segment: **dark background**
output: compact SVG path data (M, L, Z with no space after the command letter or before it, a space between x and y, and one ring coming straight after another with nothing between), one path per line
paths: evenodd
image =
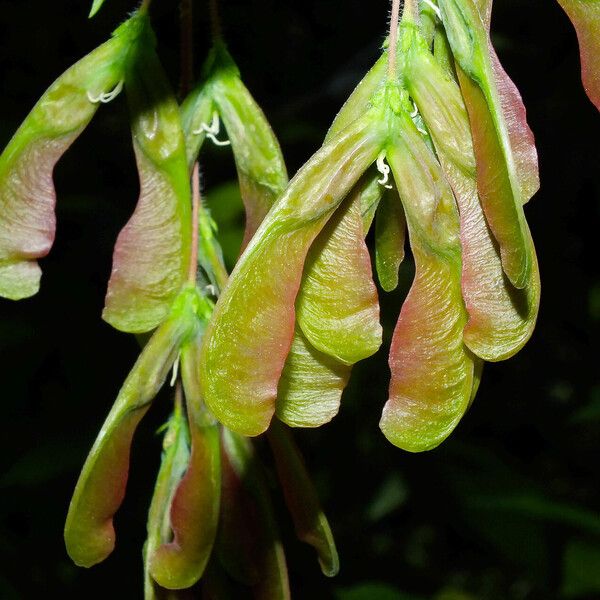
M377 428L388 380L385 349L356 368L339 417L321 430L297 432L337 537L343 569L334 581L322 578L310 549L295 541L284 510L281 514L294 597L351 600L434 599L438 600L600 598L599 436L600 406L597 342L600 302L597 241L599 228L600 118L581 88L575 33L557 4L550 0L496 0L493 38L505 67L522 92L539 149L542 189L526 208L541 264L543 296L538 328L526 349L508 362L487 366L477 400L450 440L433 452L413 456L389 445ZM0 598L36 598L53 591L64 598L141 598L141 552L147 507L160 455L160 438L154 433L169 413L169 396L161 396L136 436L127 499L117 518L118 548L105 563L88 571L76 568L64 553L62 530L69 499L83 460L139 349L133 337L114 331L100 319L115 237L133 209L137 187L123 98L104 108L57 168L58 226L56 245L43 264L42 290L36 297L19 303L0 300L1 403L0 504ZM384 0L316 0L301 2L274 0L222 1L225 34L246 82L272 122L292 174L319 145L336 111L375 58L385 33L388 6ZM70 64L103 41L134 3L123 0L109 0L97 19L87 22L87 0L4 0L0 2L0 145L4 145L47 85ZM209 149L202 160L206 186L228 255L234 255L241 228L239 201L235 194L233 161L227 149ZM161 54L174 82L178 79L178 39L176 1L155 0L154 12ZM196 51L200 63L209 45L204 2L196 1ZM388 334L399 309L401 293L382 299Z

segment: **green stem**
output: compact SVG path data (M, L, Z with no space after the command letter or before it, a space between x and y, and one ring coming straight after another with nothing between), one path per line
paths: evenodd
M144 13L146 13L148 10L150 6L152 0L143 0L140 6L139 11L139 12Z
M219 290L223 290L228 280L229 276L225 267L212 247L208 257L212 265L216 280Z
M223 290L228 280L229 275L222 261L222 257L218 249L218 242L214 239L210 217L208 211L202 202L199 203L199 226L200 234L207 243L202 245L203 250L206 255L205 257L212 268L213 274L215 278L215 282L219 290Z

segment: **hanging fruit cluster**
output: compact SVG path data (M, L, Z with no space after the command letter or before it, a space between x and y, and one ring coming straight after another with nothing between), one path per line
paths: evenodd
M241 81L239 72L220 39L216 39L199 84L179 108L155 51L155 38L144 6L115 31L111 39L65 72L45 93L7 147L1 158L2 195L0 293L16 300L38 292L41 272L36 260L49 252L55 233L53 166L88 124L101 104L113 101L124 88L129 105L133 144L139 174L140 194L135 211L116 241L103 318L120 331L151 335L120 392L85 463L70 505L65 528L65 542L70 556L77 564L89 567L105 559L116 545L113 518L124 498L129 469L130 449L135 430L169 375L174 389L174 413L164 428L164 452L149 513L147 541L144 550L146 599L162 597L166 590L185 590L202 580L203 591L216 597L238 597L244 586L258 598L287 598L289 591L285 558L261 455L262 448L221 425L205 407L200 391L198 365L203 335L218 296L228 277L214 232L216 227L200 198L197 158L205 138L232 147L247 215L246 239L250 238L279 193L287 186L287 174L279 146L264 116ZM300 454L284 425L273 428L268 437L281 487L299 537L316 548L323 572L330 577L338 572L338 559L331 532ZM217 138L221 120L230 139L222 141Z
M166 590L186 590L200 582L208 598L236 598L249 591L257 598L289 598L287 570L261 457L262 441L248 438L266 432L283 493L300 539L316 547L323 573L330 576L339 570L335 544L303 462L286 426L318 427L335 417L353 365L377 352L382 342L378 297L365 238L374 223L375 264L380 287L386 292L396 289L408 240L415 268L414 280L400 310L389 353L391 384L381 420L382 433L396 446L414 452L433 449L452 432L475 398L484 361L503 361L518 352L533 334L540 298L538 263L523 207L539 187L536 149L518 91L501 66L490 41L491 0L407 0L398 27L399 1L394 0L390 36L383 53L340 111L322 146L289 183L278 141L247 89L221 38L217 36L196 88L179 105L158 59L146 1L107 41L64 73L44 94L0 156L0 295L17 300L37 293L42 275L37 260L50 252L55 232L53 168L101 107L126 91L140 186L137 208L116 241L103 318L120 331L149 336L86 460L72 499L65 528L66 549L77 564L89 567L105 559L116 545L113 518L124 498L134 431L170 375L174 393L173 414L164 428L163 458L150 508L144 554L146 599L162 597ZM201 201L197 157L205 141L232 146L246 218L243 251L230 277L226 271L210 214ZM600 107L597 60L600 28L600 1L559 0L576 25L581 45L584 81L591 99ZM104 0L94 0L92 15L100 9Z
M406 2L393 57L386 51L341 110L323 146L298 173L267 216L238 263L208 325L200 361L202 391L208 407L222 423L248 436L266 431L274 413L289 425L318 426L334 417L352 364L375 353L381 344L378 300L364 238L375 217L376 267L383 290L395 289L404 252L406 228L415 265L415 278L400 312L390 351L391 389L381 422L383 432L395 445L414 452L434 448L452 432L474 398L484 361L505 360L520 350L532 334L539 304L540 289L537 259L522 207L538 188L537 155L521 98L496 58L489 37L489 4L443 0L437 5Z

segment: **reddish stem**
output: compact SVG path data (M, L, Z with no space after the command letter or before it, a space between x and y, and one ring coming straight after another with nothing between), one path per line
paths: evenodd
M189 283L196 285L198 256L199 236L199 208L201 200L200 193L199 168L197 161L194 165L192 175L192 232L191 247L190 262L188 276Z
M400 0L392 0L392 5L390 21L390 25L388 57L388 79L393 81L396 77L397 50L398 40L398 30L400 6Z

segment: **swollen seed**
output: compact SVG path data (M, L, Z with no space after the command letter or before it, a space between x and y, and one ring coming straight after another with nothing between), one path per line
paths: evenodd
M240 190L246 213L246 223L242 248L246 246L252 236L288 183L287 171L279 144L264 114L240 78L237 71L228 68L217 71L210 85L213 102L227 131L235 161Z

